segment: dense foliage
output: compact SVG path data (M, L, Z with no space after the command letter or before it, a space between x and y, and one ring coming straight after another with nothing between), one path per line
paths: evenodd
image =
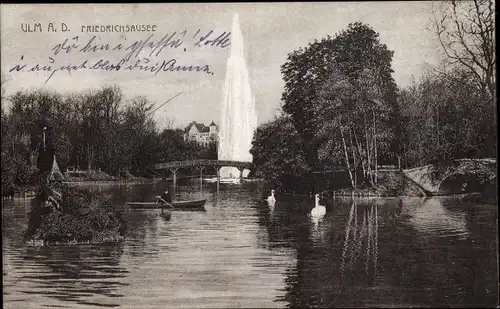
M1 148L2 190L4 194L20 190L34 184L33 177L36 171L39 150L42 139L43 127L47 127L46 133L47 147L52 149L63 172L70 166L89 171L101 171L113 176L124 177L130 174L140 176L150 177L154 175L154 164L159 162L195 158L216 158L216 146L202 147L195 143L184 143L182 135L184 130L171 128L159 130L160 125L153 117L153 104L143 97L125 100L120 89L115 86L107 86L100 89L63 95L43 90L35 90L18 92L8 97L2 96L1 133ZM7 85L2 81L2 89Z
M305 156L302 150L301 138L291 121L290 117L283 117L259 127L256 132L251 151L254 165L258 167L258 173L257 175L273 181L278 185L284 185L290 177L303 175L309 171L305 162Z
M89 193L82 194L73 189L65 188L62 195L62 200L60 204L60 209L50 208L44 207L45 198L43 192L39 192L37 199L33 200L32 209L30 213L30 219L25 237L26 241L42 241L50 243L57 242L68 242L72 241L81 242L101 242L116 241L124 237L126 229L126 223L120 212L115 211L109 202L103 200L96 195Z
M282 107L283 115L259 127L254 137L252 152L257 173L286 188L286 179L314 179L313 171L346 170L352 188L378 187L378 170L380 165L393 165L402 168L410 168L435 162L461 158L473 158L496 157L496 117L488 87L482 86L469 74L469 70L457 66L444 72L437 70L426 72L419 82L399 91L392 77L391 63L393 52L379 42L378 34L367 25L356 23L333 37L329 36L291 53L282 68L285 90L282 97Z
M393 52L388 50L386 46L379 42L378 34L371 28L361 23L348 24L347 29L333 37L329 36L319 41L315 41L305 48L301 48L289 54L287 61L282 67L282 72L285 83L285 90L282 96L283 106L283 111L289 115L303 139L303 148L308 165L312 167L318 162L318 152L321 147L322 140L317 138L317 130L324 124L317 119L323 115L321 89L327 85L333 85L328 80L339 78L355 86L362 75L370 75L372 83L366 84L374 91L380 92L380 98L384 100L384 104L391 104L394 99L396 87L391 75L391 63ZM362 103L362 98L357 100Z
M277 126L273 134L287 136L294 132L298 136L289 141L280 141L286 145L288 161L296 163L293 169L283 170L282 174L298 176L305 171L310 172L314 170L343 166L347 167L352 187L357 185L359 173L360 182L375 184L379 158L390 159L395 156L400 156L399 141L393 137L401 129L398 121L400 113L396 100L397 87L392 77L391 63L393 52L379 42L378 34L368 26L361 23L349 24L348 29L332 37L330 36L291 53L282 68L282 72L285 83L285 90L282 97L285 119L279 119L261 128L259 132L265 132L269 126ZM253 154L258 156L259 149L274 138L258 132L255 137ZM261 157L257 165L264 175L270 174L269 166L277 166L272 158ZM288 123L294 128L288 128ZM284 132L275 133L280 130Z
M471 80L469 75L461 71L454 71L454 79L441 78L430 74L424 75L420 81L401 91L399 98L399 103L402 107L406 133L403 139L404 152L403 167L411 167L424 165L430 163L462 158L496 158L496 124L495 111L492 107L489 100L485 100L480 90Z

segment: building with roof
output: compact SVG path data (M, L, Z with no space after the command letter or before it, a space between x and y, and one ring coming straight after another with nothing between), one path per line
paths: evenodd
M201 145L206 147L212 142L218 141L217 139L219 128L216 124L212 121L210 125L206 126L202 123L198 123L193 121L185 128L183 137L185 142L196 142Z

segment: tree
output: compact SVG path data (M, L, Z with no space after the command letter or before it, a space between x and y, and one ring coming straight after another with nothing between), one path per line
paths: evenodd
M322 112L319 94L324 84L336 70L350 81L356 81L365 70L371 71L374 83L380 88L384 101L395 100L395 84L391 75L392 71L391 64L393 52L388 50L386 46L379 42L378 34L367 25L358 22L353 24L349 24L348 29L341 32L334 37L328 36L320 41L315 41L305 48L301 48L288 55L287 61L281 68L285 85L285 90L282 96L283 110L290 115L292 121L304 141L302 148L309 166L314 167L318 162L318 153L322 143L315 138L319 124L317 120Z
M423 76L420 81L401 91L398 102L403 106L403 118L406 123L406 129L413 134L405 135L403 160L406 167L420 166L438 161L442 161L465 158L495 157L496 148L495 115L490 112L489 102L483 100L482 92L471 79L467 71L457 69L448 73L453 74L454 79L444 79L429 73Z
M167 129L173 129L174 127L175 119L167 116L166 115L163 119L163 124L166 130Z
M364 69L358 74L356 79L351 79L339 70L335 70L320 91L320 104L319 109L323 112L318 118L317 123L321 125L317 131L317 135L327 146L332 148L324 158L339 157L344 157L344 166L348 171L352 187L356 188L358 180L358 170L362 181L367 181L374 187L377 182L377 175L378 159L382 151L388 153L390 142L394 136L387 122L389 115L390 106L384 103L384 96L376 81L374 72L369 69ZM333 163L331 158L329 164Z
M259 126L255 133L250 152L253 157L253 163L257 168L256 173L261 175L267 179L273 180L278 185L284 185L287 181L287 179L303 175L309 171L308 167L305 160L305 155L302 151L302 143L301 138L294 126L290 117L280 117L268 123Z
M184 142L182 134L183 134L183 131L179 129L165 129L159 136L160 141L159 142L160 147L159 151L160 161L164 162L173 161L184 160L187 153L189 153L187 145Z
M471 1L451 1L442 3L440 8L435 12L434 21L434 30L438 38L442 48L447 58L444 66L452 70L458 67L462 68L469 73L471 77L481 91L488 95L488 100L494 105L496 90L496 75L495 28L495 5L493 0L473 0ZM443 75L449 77L453 78L453 75L448 74L447 70L443 70Z
M2 135L2 188L9 193L28 185L37 168L36 163L41 157L40 149L43 128L47 127L47 143L50 153L47 157L50 162L49 169L54 153L63 172L67 166L72 165L92 171L98 169L109 174L126 176L130 173L140 176L151 175L154 164L160 161L183 160L190 158L217 158L215 142L208 147L191 146L184 143L181 130L173 128L160 133L158 124L153 117L153 104L145 97L134 97L129 104L125 103L121 89L115 86L105 86L100 88L77 93L62 94L43 90L20 91L10 96L11 105L9 109L4 108L4 97L2 97L1 123ZM2 80L2 90L6 89L4 81Z
M0 92L1 98L1 104L2 112L4 109L4 101L6 98L6 94L8 79L4 72L2 72L1 75L0 85L1 87L1 94Z
M7 79L3 72L1 74L1 150L1 186L2 196L13 195L15 190L14 185L16 175L15 164L11 145L13 145L13 138L12 134L13 132L10 119L10 113L5 109L6 99L6 95L5 97Z

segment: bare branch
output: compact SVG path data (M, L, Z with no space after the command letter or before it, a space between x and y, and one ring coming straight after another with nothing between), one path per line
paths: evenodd
M171 118L167 116L165 116L163 120L163 125L164 123L165 129L166 129L170 130L174 128L174 125L175 119Z
M465 68L481 90L485 90L492 100L495 96L495 92L494 88L495 82L496 59L495 52L495 31L494 8L493 0L474 0L472 1L452 1L447 5L442 7L440 11L440 16L436 16L436 12L433 8L434 20L434 31L445 55L448 59L447 63L452 69L461 67Z

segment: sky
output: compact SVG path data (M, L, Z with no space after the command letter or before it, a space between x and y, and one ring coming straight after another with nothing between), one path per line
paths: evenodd
M184 92L155 112L155 117L162 125L167 118L174 121L174 126L183 127L193 120L208 124L212 121L219 123L224 90L224 80L229 47L195 45L203 35L213 30L207 40L231 31L233 13L238 12L259 124L270 121L277 113L284 84L280 70L289 53L313 41L346 29L349 23L360 21L370 26L380 34L380 41L393 51L393 77L401 89L420 77L425 68L438 64L441 55L435 36L428 29L432 16L431 9L432 2L398 2L263 3L171 4L17 4L1 5L1 71L8 77L7 94L28 89L46 88L64 93L99 88L106 85L118 85L128 100L138 96L145 96L158 107L179 92ZM183 38L178 48L164 47L159 54L150 56L151 49L144 48L127 65L148 57L151 65L173 59L180 65L209 65L210 72L160 72L156 74L135 69L115 71L81 69L70 72L62 68L49 77L52 72L27 72L34 66L53 66L52 70L68 65L77 66L87 60L87 64L94 64L101 59L115 64L130 52L124 49L137 41L149 39L155 42L175 32L174 38ZM82 32L82 27L94 25L156 25L156 32L115 32L93 33ZM111 51L79 52L95 34L95 44L109 44ZM68 45L75 42L79 46L67 52L53 48L67 40ZM27 25L34 29L34 23L40 23L43 31L23 32ZM8 72L16 65L27 65L22 71ZM48 23L53 23L58 32L48 32ZM60 23L65 23L70 31L62 32ZM112 49L121 43L123 48Z

